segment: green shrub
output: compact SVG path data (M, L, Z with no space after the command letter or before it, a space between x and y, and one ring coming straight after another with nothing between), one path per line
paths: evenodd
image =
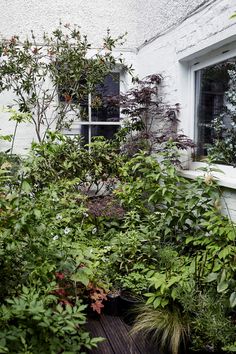
M90 349L103 339L97 338L91 339L88 333L83 329L86 319L84 312L86 306L78 302L73 308L69 305L63 306L57 303L57 298L51 294L48 288L46 293L38 292L37 289L23 287L20 297L14 297L10 299L6 299L6 303L0 307L0 353L7 353L18 354L20 353L37 354L41 353L56 354L60 352L75 353L85 353L86 349Z

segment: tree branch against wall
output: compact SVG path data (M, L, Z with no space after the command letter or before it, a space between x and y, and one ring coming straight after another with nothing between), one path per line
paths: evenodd
M6 91L12 91L15 96L14 103L20 112L26 112L31 114L31 122L34 126L35 133L39 142L43 141L47 131L53 128L57 131L63 128L64 124L68 124L66 118L68 111L73 111L78 114L78 104L73 104L73 97L76 97L78 101L93 91L98 83L102 82L105 76L114 68L117 63L124 64L121 57L115 58L112 51L118 43L120 46L124 41L124 34L112 39L109 29L103 41L101 48L95 51L94 55L89 55L91 48L86 36L82 36L78 26L74 25L73 27L68 24L64 25L60 24L58 28L53 31L51 35L44 33L42 43L39 45L33 31L31 31L30 37L23 41L16 35L8 39L3 40L0 45L0 56L1 60L0 65L0 92ZM64 102L62 105L58 98L58 89L64 87ZM129 66L128 70L132 70Z

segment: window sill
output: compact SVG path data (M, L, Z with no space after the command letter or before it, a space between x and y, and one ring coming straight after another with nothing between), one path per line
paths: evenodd
M214 167L222 171L223 172L218 172L212 171L211 173L220 186L227 187L227 188L236 189L236 168L229 166L219 165L215 165L211 167L215 168ZM205 171L197 170L200 168L208 166L204 163L201 163L193 162L188 170L181 170L180 174L184 177L191 179L194 179L198 177L203 177L206 173Z

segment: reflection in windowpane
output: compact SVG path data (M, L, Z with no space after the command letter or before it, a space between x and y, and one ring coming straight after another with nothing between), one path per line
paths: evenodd
M103 136L107 139L113 139L115 134L118 132L119 128L119 126L107 126L109 125L104 126L100 125L94 126L94 124L91 128L91 135L92 137L97 136Z
M230 77L228 71L235 68L236 58L232 58L225 61L196 71L195 76L195 140L197 144L197 157L206 156L207 152L207 145L213 143L215 136L215 131L212 126L213 120L217 119L228 104L226 97L226 93L230 85ZM230 124L226 120L230 120L229 116L228 118L225 118L224 124Z
M96 89L96 93L92 95L92 121L114 122L118 122L120 119L120 111L118 107L112 102L111 98L119 95L120 87L119 80L120 82L119 73L112 73L107 75L105 79L103 84L98 85Z

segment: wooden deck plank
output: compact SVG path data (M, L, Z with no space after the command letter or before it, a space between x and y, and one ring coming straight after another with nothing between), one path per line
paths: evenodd
M134 342L137 348L139 349L140 353L145 354L145 353L148 354L144 338L142 335L132 335L130 332L132 328L132 326L128 325L124 322L124 325L129 334Z
M88 352L91 354L115 354L103 328L99 320L91 319L90 318L88 322L86 325L86 329L90 332L93 337L102 337L107 339L105 341L98 344L98 348L95 348Z
M128 333L123 321L118 317L110 316L106 316L102 315L100 321L102 325L104 331L110 343L115 354L138 354L143 353L139 351L130 335Z

